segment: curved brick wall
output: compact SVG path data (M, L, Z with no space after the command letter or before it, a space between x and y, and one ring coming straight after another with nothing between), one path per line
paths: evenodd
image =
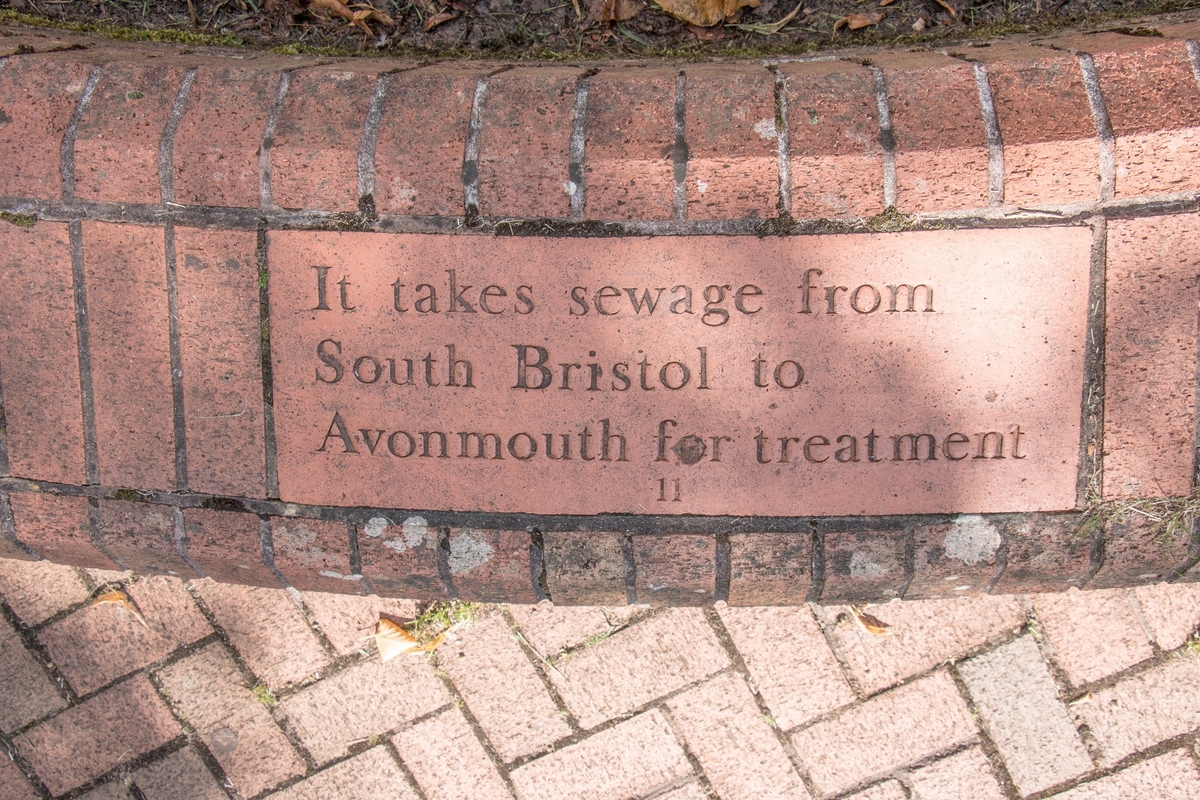
M4 436L0 441L1 556L212 577L233 582L388 595L570 603L796 603L1103 587L1200 577L1194 546L1156 541L1140 515L1117 518L1091 534L1076 534L1088 498L1183 497L1195 484L1198 278L1200 262L1200 22L1142 37L1107 34L916 53L883 52L764 63L538 66L317 60L114 44L21 33L0 40L0 172L0 270L7 290L0 325ZM464 237L783 236L818 246L830 236L904 229L992 231L989 247L1002 249L1010 228L1083 230L1091 246L1077 476L1074 512L863 516L572 515L425 510L418 496L401 509L292 502L277 440L272 353L280 322L267 287L281 278L269 244L289 231L360 231Z

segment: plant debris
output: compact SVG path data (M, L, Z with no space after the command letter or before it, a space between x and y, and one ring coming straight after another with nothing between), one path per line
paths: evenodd
M867 633L878 636L885 635L890 635L889 625L876 617L865 612L868 605L860 605L858 606L850 606L851 617L856 624Z
M101 591L88 607L94 607L107 604L113 604L125 609L144 627L148 627L146 620L140 611L134 604L127 593L119 588L108 588L107 591Z

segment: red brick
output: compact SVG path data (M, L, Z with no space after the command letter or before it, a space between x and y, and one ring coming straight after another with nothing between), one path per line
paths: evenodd
M222 495L264 497L266 493L261 346L256 234L250 231L226 231L179 228L175 229L180 352L182 364L189 490Z
M358 209L357 157L363 127L375 89L376 75L331 68L299 71L293 74L277 126L271 151L271 183L273 204L286 208L309 210L354 211Z
M0 561L0 593L23 624L31 626L38 625L67 607L83 601L88 597L88 590L76 569L44 561L28 563L4 559Z
M1006 552L1006 566L992 588L993 593L1004 594L1050 591L1061 591L1078 584L1087 576L1091 562L1091 542L1074 535L1082 519L1079 514L1050 516L1040 515L1010 517L1003 523L1002 530Z
M571 730L558 710L533 666L501 616L492 616L459 633L456 641L447 641L437 652L437 663L449 676L502 759L506 762L547 749L556 741L571 735Z
M385 517L377 516L358 526L358 545L364 575L373 589L384 596L425 598L445 595L445 589L438 575L437 562L438 532L436 528L429 527L426 518L411 515L398 525Z
M452 709L396 735L393 740L405 763L413 774L427 800L474 800L478 798L511 798L510 793L460 711ZM446 770L446 763L454 763L454 770Z
M588 219L619 220L671 219L673 215L674 169L673 163L675 90L678 69L631 67L604 70L588 80L585 157L586 205L585 214Z
M780 64L779 70L786 80L789 133L792 216L800 219L873 215L883 211L883 150L879 143L880 130L873 74L864 67L841 61Z
M170 507L137 502L101 499L99 503L101 524L100 537L105 548L127 568L138 574L155 573L175 574L188 577L195 576L195 572L177 553L174 543L174 509Z
M571 198L568 169L573 106L579 70L555 67L519 68L490 77L480 135L479 173L481 214L490 217L521 217L566 218L570 212Z
M686 138L689 155L687 170L688 219L766 218L775 216L779 197L778 147L775 123L774 75L763 67L742 67L725 64L692 67L686 70Z
M329 660L309 626L304 616L286 591L220 584L205 580L195 584L202 598L246 664L262 683L274 691L303 681L326 666Z
M625 578L626 568L620 535L596 532L548 532L543 534L545 559L545 570L549 596L555 603L565 605L625 605L627 596Z
M1189 530L1176 531L1169 536L1162 526L1156 525L1141 513L1131 512L1107 520L1104 526L1104 561L1099 571L1086 585L1088 590L1133 586L1174 579L1189 561L1189 542L1191 534Z
M381 613L386 613L406 621L417 617L417 604L410 600L384 599L374 595L367 597L339 594L327 594L314 592L303 595L303 601L317 624L339 655L345 656L360 650L366 651L373 640L374 629Z
M1171 25L1162 25L1154 26L1167 38L1185 40L1196 40L1200 39L1200 22L1194 21Z
M113 63L105 66L76 132L75 151L76 195L84 199L126 203L156 203L161 201L158 159L160 142L185 73L183 68L151 63Z
M225 772L234 790L245 797L251 797L290 778L305 773L305 765L264 706L253 697L241 672L219 643L213 643L165 669L159 674L164 690L180 713L195 730Z
M384 797L399 800L417 800L416 794L386 748L377 746L352 758L328 768L272 796L277 800L324 800L331 797L340 800L373 800ZM456 757L454 773L460 774L458 767L459 763Z
M38 800L38 796L15 762L7 758L0 758L0 800Z
M528 532L473 529L451 529L449 536L449 568L454 586L460 598L471 601L528 603L536 600L532 584L530 560L531 536Z
M880 530L876 531L829 531L824 534L825 583L820 598L822 603L882 601L899 596L905 585L904 554L904 540L898 531Z
M584 643L597 634L609 634L627 623L630 617L642 610L637 606L628 606L612 609L593 606L555 606L547 600L535 605L513 605L508 608L523 634L534 648L543 656L552 657L567 649Z
M450 697L426 657L418 656L400 656L385 664L374 658L359 663L298 692L280 703L279 713L287 719L290 728L319 764L343 756L351 744L371 736L386 734L403 724L428 714L450 703Z
M17 538L47 559L59 563L77 566L111 569L117 567L92 544L89 518L88 499L84 497L60 496L32 493L16 493L10 496Z
M1183 645L1191 636L1200 624L1200 586L1160 583L1155 585L1138 587L1135 591L1135 597L1155 641L1162 650L1173 650Z
M0 185L6 195L46 199L60 199L63 190L60 157L60 145L87 83L91 65L53 56L33 57L24 56L9 62L0 74L0 106L12 120L0 128L0 147L7 155L0 163Z
M986 134L974 71L971 65L945 56L925 53L890 55L874 60L883 68L896 146L897 207L903 211L964 210L988 205L989 172Z
M130 584L127 593L144 620L144 624L130 611L117 604L107 603L83 608L42 630L39 639L59 671L79 695L89 694L126 674L142 668L166 656L180 646L192 643L212 633L211 628L180 580L152 576Z
M575 744L512 770L511 777L519 796L559 800L584 797L606 800L637 796L642 797L652 795L655 789L688 776L691 770L686 754L672 733L661 711L651 710Z
M183 513L188 556L206 575L218 581L275 588L279 587L279 581L262 560L260 519L256 515L203 509L183 509Z
M1123 800L1127 798L1152 797L1164 800L1187 800L1200 794L1200 772L1184 750L1176 750L1132 766L1114 774L1080 786L1055 796L1055 800Z
M966 797L975 800L1004 800L1005 795L982 749L975 746L910 773L910 779L915 795L923 800L959 800Z
M271 523L275 566L294 587L302 591L353 593L362 593L360 577L353 574L349 555L350 532L346 522L273 517Z
M781 730L790 730L828 712L854 701L855 696L811 611L805 607L789 608L720 608L719 613L754 682ZM806 687L804 691L795 691L798 686Z
M85 483L83 431L71 255L66 224L42 222L29 229L7 224L0 227L0 278L11 290L6 313L0 317L0 359L3 363L4 405L10 472L14 476L76 484Z
M146 800L172 800L177 797L185 797L191 800L224 800L228 797L195 751L188 746L145 766L133 773L132 780Z
M1105 458L1104 497L1186 495L1190 491L1193 456L1197 331L1197 313L1179 298L1196 296L1200 261L1194 244L1200 232L1200 216L1182 215L1111 221L1108 226L1106 304Z
M100 483L110 486L167 490L175 489L175 452L164 232L159 228L85 221L82 228Z
M754 605L797 604L804 602L811 587L812 571L812 536L808 531L797 533L754 533L730 535L731 573L728 603L732 605L750 606Z
M392 75L384 102L375 154L375 202L378 213L385 214L456 216L463 212L462 166L468 128L477 82L485 72L472 65L437 65L428 68Z
M715 537L700 535L666 535L662 536L636 536L633 543L639 602L655 605L683 606L711 604L714 595L716 571L715 563L716 547Z
M1153 651L1136 615L1127 589L1041 594L1034 597L1034 608L1043 633L1049 639L1055 660L1076 686L1102 679L1153 656Z
M138 675L68 710L15 738L14 744L52 794L61 794L108 772L120 764L165 744L183 732L144 675Z
M998 521L976 515L960 515L947 524L915 525L914 573L904 595L905 600L982 593L997 572L997 556L1002 540Z
M185 204L255 208L260 204L259 152L268 117L274 104L281 74L273 70L202 66L197 71L175 138L173 160L175 202Z
M1099 195L1099 141L1079 63L1073 55L1056 54L1049 50L1014 46L973 51L973 56L988 63L989 80L1004 148L1005 174L1004 178L1005 202L1010 206L1096 201Z
M25 647L17 632L5 621L0 620L0 732L11 733L65 706L66 702L42 665ZM0 764L6 763L6 759L0 757Z

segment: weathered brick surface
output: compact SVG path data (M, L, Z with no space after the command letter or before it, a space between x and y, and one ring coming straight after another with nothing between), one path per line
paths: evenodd
M446 594L438 573L437 562L438 533L436 528L429 527L426 519L418 516L407 517L398 524L383 516L376 516L357 526L358 543L363 573L373 589L384 596L397 597L437 597Z
M0 103L10 121L0 127L0 146L9 156L0 163L0 195L56 199L62 196L62 177L59 146L84 91L91 68L89 64L69 59L42 56L12 60L0 73ZM50 143L47 147L28 147L29 142Z
M30 785L18 766L13 761L3 757L0 761L0 800L37 800L38 796Z
M753 605L796 604L804 602L811 587L812 573L812 536L808 531L791 534L753 533L730 535L730 582L728 602L732 605L748 606Z
M16 737L13 743L52 794L61 794L107 772L123 762L167 743L182 731L145 676L138 675L72 708Z
M106 550L123 565L138 574L168 573L193 578L196 572L179 556L175 546L175 509L165 506L116 500L101 499L99 503L100 511L100 537Z
M24 625L38 625L62 610L86 599L88 595L87 588L74 568L43 561L29 563L0 558L0 594Z
M83 800L133 800L133 796L121 780L114 778L91 789L79 796Z
M279 711L295 734L320 764L343 755L350 743L375 735L386 734L404 723L429 713L450 702L450 697L427 661L422 656L404 656L385 663L373 658L355 665L291 696L281 703ZM362 691L364 686L373 687L369 694Z
M571 730L558 710L533 666L501 616L493 616L458 634L457 641L447 641L438 651L437 663L449 676L502 759L508 761L544 750L553 742L570 735Z
M695 755L719 796L731 800L755 800L762 797L808 799L809 795L777 737L764 718L743 678L735 674L725 673L668 701L667 706L690 752Z
M511 777L519 796L562 800L585 797L596 800L612 800L632 796L645 796L658 787L689 775L691 768L684 751L674 736L661 712L652 710L580 742L513 770ZM621 769L612 769L613 764L619 764Z
M870 608L868 613L889 625L889 635L881 636L867 633L852 620L847 610L839 608L826 610L829 615L839 614L831 632L838 652L863 691L870 694L964 654L1021 626L1024 622L1024 612L1012 596L963 598L925 601L896 601Z
M1062 591L1077 585L1087 577L1091 564L1091 543L1074 535L1081 521L1079 515L1056 515L1039 518L1017 517L1006 520L1002 533L1006 548L1006 566L991 588L994 593L1005 594L1045 591Z
M464 600L486 602L533 602L535 598L532 582L530 560L531 535L523 531L503 531L462 528L450 530L448 564L452 582L459 597Z
M1184 800L1196 796L1200 789L1200 772L1193 761L1181 750L1176 750L1130 767L1111 775L1054 796L1056 800L1121 800L1134 797L1153 797L1165 800Z
M633 544L638 596L639 602L654 605L685 606L711 604L715 593L716 568L715 564L716 546L715 537L699 535L634 536Z
M1155 641L1162 650L1172 650L1183 645L1200 625L1200 586L1160 584L1138 587L1134 593L1143 618L1149 627Z
M17 633L6 621L0 621L0 732L11 733L63 707L66 703L44 668L25 647Z
M673 218L674 167L673 163L676 69L655 67L630 67L604 70L588 80L585 150L586 214L588 219L617 220L668 219Z
M1073 707L1077 722L1086 726L1098 750L1097 759L1104 765L1113 765L1129 755L1172 737L1187 733L1200 727L1200 661L1189 653L1171 658L1162 665L1119 682L1111 688L1093 693L1091 702L1079 703Z
M1200 219L1193 214L1168 217L1112 221L1108 226L1106 304L1107 313L1105 427L1105 497L1184 495L1189 492L1193 457L1197 324L1196 311L1171 299L1196 295L1199 258L1193 244L1200 231Z
M1190 531L1184 530L1167 535L1161 526L1156 525L1143 514L1136 512L1130 512L1114 516L1105 522L1103 533L1104 543L1104 560L1101 567L1086 585L1089 590L1134 586L1175 579L1188 564L1190 552L1193 548Z
M825 580L820 599L822 603L878 601L899 596L905 586L904 541L895 531L879 530L875 531L829 531L824 534Z
M817 791L831 793L847 789L874 776L919 760L969 741L977 732L967 707L950 677L943 671L880 695L864 704L841 712L793 735L792 742ZM917 714L928 721L926 725L912 726L911 721Z
M82 229L99 472L100 482L109 486L174 490L176 481L172 385L170 363L167 278L163 229L157 228L84 221Z
M84 443L70 243L66 224L42 222L30 229L8 224L0 226L0 278L11 290L7 313L0 315L0 359L3 365L4 408L9 465L12 475L68 483L84 483Z
M382 612L405 621L417 617L417 604L410 600L384 599L374 595L365 597L314 592L303 595L303 602L320 628L339 655L346 655L368 646L372 639L376 623Z
M334 797L346 800L372 800L385 797L400 800L416 800L417 796L400 769L384 747L376 746L352 758L326 769L287 789L272 795L279 800L321 800Z
M191 747L186 747L145 766L133 773L131 778L146 800L170 800L175 797L186 797L192 800L223 800L228 796L221 790L220 785L196 752Z
M855 697L811 612L806 607L796 608L723 608L719 610L720 617L747 666L758 690L772 711L773 717L781 729L789 730L853 701ZM810 686L810 691L794 692L797 685Z
M1035 611L1043 631L1053 648L1055 660L1074 684L1079 685L1104 678L1150 657L1153 651L1137 618L1127 590L1073 591L1056 595L1038 595L1033 598Z
M251 514L201 509L183 509L183 514L188 556L207 576L219 581L278 588L280 582L265 564L262 557L260 518Z
M253 796L305 771L304 763L265 708L251 694L245 677L219 643L213 643L162 670L159 675L164 690L174 706L196 732L223 769L236 791L245 796Z
M484 749L459 710L451 709L399 733L393 739L395 746L428 800L473 800L477 798L512 798L510 794ZM455 764L452 770L445 769L448 763Z
M271 523L275 567L294 587L302 591L352 593L362 591L360 576L355 575L350 562L350 530L345 522L273 517Z
M546 578L550 599L560 604L625 605L627 597L625 579L626 568L620 536L615 534L595 533L548 532L543 535L544 543Z
M302 681L326 665L328 658L299 609L285 590L237 587L206 580L196 583L197 590L242 657L261 682L275 690L288 684Z
M959 800L966 797L975 800L1003 800L1005 794L994 774L993 770L981 748L974 746L910 773L910 779L915 795L922 800Z
M962 664L960 670L984 725L1005 761L1014 783L1023 795L1041 791L1085 773L1092 768L1091 760L1072 725L1066 709L1060 699L1052 677L1033 640L1026 636L993 651L976 657Z
M98 568L115 568L111 560L97 549L92 542L87 498L27 493L9 495L16 533L18 539L47 559L59 563Z
M985 590L997 572L997 554L1003 539L998 524L980 515L960 515L948 524L916 525L913 533L915 544L913 577L905 590L905 599L919 599L952 595L980 594Z
M180 353L183 376L185 423L188 463L188 489L221 495L263 497L266 493L262 397L261 333L255 232L176 228L175 237Z
M593 636L612 632L615 627L622 625L639 610L637 606L626 606L613 609L591 606L556 606L547 601L534 605L510 605L510 610L522 633L530 643L542 656L551 657L567 649L584 643Z
M688 219L764 218L774 216L779 196L778 147L775 125L774 75L761 66L727 66L700 65L686 70L686 117L685 131L689 155L687 170Z
M161 203L159 168L159 144L185 73L183 68L153 62L128 62L105 65L76 131L75 148L76 193L79 198L124 203Z
M592 728L607 720L636 710L659 696L683 687L729 666L728 658L700 610L673 609L620 632L556 665L559 671L551 671L550 677L564 701L584 728Z

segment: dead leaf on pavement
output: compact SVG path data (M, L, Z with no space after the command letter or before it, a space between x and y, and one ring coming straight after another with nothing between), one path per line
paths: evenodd
M855 622L866 632L875 635L890 635L889 625L875 617L865 612L866 606L850 606L851 615Z
M111 589L97 596L89 606L93 607L105 604L114 604L124 608L136 618L139 623L148 628L148 626L142 614L134 605L128 595L123 591L119 589Z
M399 655L407 653L424 653L431 652L439 646L445 639L448 632L444 632L425 644L422 643L395 621L381 615L376 625L375 638L382 662L386 662Z
M369 36L374 35L366 23L366 19L372 19L387 27L394 27L395 23L389 16L366 4L356 4L353 11L339 0L312 0L308 6L308 10L321 10L337 16L345 20L350 24L359 28Z
M458 16L458 12L454 11L444 11L427 18L424 24L424 28L427 33L437 26L454 19Z
M883 18L883 13L869 13L867 14L854 14L838 19L835 23L833 30L835 34L840 28L846 27L850 30L856 30L873 25L878 24Z
M645 3L640 0L588 0L588 18L594 21L605 23L625 21L636 17L645 7Z
M744 7L758 7L760 0L656 0L657 4L668 14L689 24L703 28L715 26L733 17L736 12Z

